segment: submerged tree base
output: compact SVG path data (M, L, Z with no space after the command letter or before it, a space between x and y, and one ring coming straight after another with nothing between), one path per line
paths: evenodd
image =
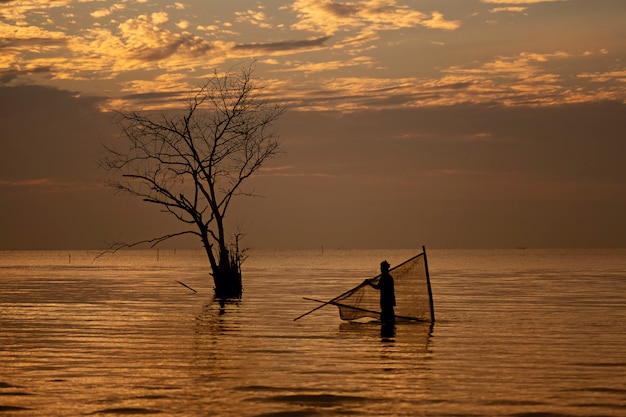
M243 289L241 283L241 276L238 282L230 282L222 283L218 286L216 284L215 291L215 298L221 300L238 300L242 298Z
M241 299L243 290L242 281L242 275L240 266L241 258L237 248L234 256L229 256L227 251L225 256L222 257L222 262L214 270L213 277L215 285L215 298L223 300L237 299Z

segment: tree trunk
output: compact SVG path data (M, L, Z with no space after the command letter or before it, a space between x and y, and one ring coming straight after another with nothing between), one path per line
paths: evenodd
M240 260L238 254L230 254L227 249L221 250L219 264L216 268L213 268L213 277L215 285L215 297L222 300L229 299L240 299L242 295L242 279L240 265Z
M213 248L208 239L208 235L205 233L202 238L203 244L211 265L211 273L215 287L215 298L222 300L233 299L240 299L242 295L242 291L241 261L238 247L234 248L235 253L233 255L223 244L220 249L219 258L216 258L213 252Z

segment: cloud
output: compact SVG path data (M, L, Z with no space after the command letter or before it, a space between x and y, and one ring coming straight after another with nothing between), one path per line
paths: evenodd
M190 22L186 20L182 20L177 23L176 24L177 27L184 30L188 28L190 26Z
M164 27L170 18L167 12L158 11L123 20L114 27L115 18L106 23L110 26L102 24L87 26L75 31L59 26L52 30L53 23L41 24L29 24L18 20L27 17L36 22L39 15L45 17L51 8L70 7L71 2L55 1L10 2L8 8L0 8L0 16L7 16L7 22L0 22L0 80L6 84L33 75L48 75L48 79L59 80L72 79L77 80L112 79L121 73L139 69L176 71L182 67L190 71L196 66L204 66L225 60L231 47L220 41L211 42L187 32L177 33ZM125 4L115 4L110 7L96 10L90 14L96 20L125 10ZM178 24L179 29L185 30L189 23L181 19ZM70 17L75 15L69 11L63 15ZM181 5L175 5L176 10L182 10Z
M189 92L193 90L195 86L189 83L188 77L184 74L178 73L167 73L156 76L153 80L144 80L138 79L121 83L121 92L127 93L119 99L108 102L104 109L106 110L123 108L128 106L130 102L139 103L142 109L146 110L157 109L174 108L179 107L182 101L188 97Z
M567 0L481 0L482 3L495 4L534 4L541 3L556 2L560 2L569 1Z
M91 16L96 19L108 16L115 12L122 10L124 10L126 6L123 4L115 4L110 7L111 8L105 9L100 9L90 13Z
M348 2L340 3L329 0L296 0L291 8L297 13L299 21L291 25L293 29L322 33L332 35L336 33L356 30L362 32L373 32L420 26L431 28L450 30L457 29L461 23L457 21L446 21L441 13L435 12L430 15L411 9L407 6L398 5L394 0L368 0L360 2Z
M296 72L308 74L318 72L335 70L350 67L370 66L374 64L373 59L365 56L361 56L346 60L340 60L317 62L297 62L299 61L285 63L286 68L277 70L274 72Z
M425 27L433 29L454 30L458 29L460 26L460 21L449 21L444 19L443 14L434 11L429 19L424 19L420 24Z
M43 10L48 10L58 8L63 8L69 6L74 0L29 0L27 1L5 1L2 7L0 7L0 19L11 21L21 21L32 15L34 13L39 13Z
M54 68L45 66L43 67L33 67L26 69L7 68L6 70L0 70L0 84L9 85L16 81L17 81L26 77L29 77L41 74L48 76L54 72Z
M143 15L133 19L129 19L119 25L120 35L119 39L123 44L126 58L146 63L171 59L176 54L177 58L167 62L162 62L162 67L173 68L190 65L189 58L198 58L215 51L217 43L211 43L200 37L187 34L180 34L158 27L169 20L166 13L153 13L150 17ZM117 51L109 51L111 56L115 56Z
M272 54L273 53L289 51L294 51L313 50L323 48L325 47L325 42L331 37L327 36L317 38L308 40L299 40L275 42L262 44L263 43L241 44L235 45L232 50L236 51L241 50L268 53Z
M9 25L0 21L0 48L5 49L9 49L16 48L20 46L34 50L41 50L46 51L63 45L68 37L64 32L47 30L37 26L31 25Z
M7 84L24 77L36 75L46 75L53 76L55 72L54 65L35 59L35 55L52 53L64 49L67 45L68 38L63 32L46 30L32 25L14 26L0 22L0 82Z
M289 80L267 79L272 85L264 91L290 103L296 109L351 111L377 106L384 108L455 105L461 103L495 103L511 106L523 105L548 106L566 102L586 102L596 100L624 100L623 66L618 60L607 69L608 52L600 61L597 51L614 45L585 45L585 53L575 52L531 52L495 56L489 55L465 63L463 54L454 60L447 51L459 45L451 31L460 27L460 22L446 19L441 12L423 12L394 0L334 1L296 0L290 5L270 10L272 6L246 7L232 15L221 15L203 22L180 2L160 9L151 1L140 7L141 13L129 16L132 2L122 2L103 7L103 2L93 1L91 7L97 17L107 15L109 19L90 17L88 11L75 9L69 1L8 2L0 13L25 17L28 21L0 20L0 83L11 84L25 81L91 87L96 80L104 81L111 92L111 100L133 100L153 108L189 89L209 69L230 60L243 60L255 56L269 74L289 74ZM379 43L383 32L416 27L445 30L437 40L416 40L411 35L411 42L440 45L435 55L446 55L449 59L423 72L422 62L439 59L428 57L413 68L402 68L391 61L409 41L405 32ZM490 10L517 11L532 3L512 1ZM263 31L252 30L243 23L261 26L274 24L272 38L261 38ZM29 10L29 14L19 13L17 3ZM75 21L82 26L72 27L68 21ZM57 24L63 16L67 27Z
M524 53L508 56L501 56L489 61L472 65L456 66L441 69L439 76L394 78L374 77L327 77L322 89L316 82L284 83L276 82L277 90L271 92L289 102L292 109L315 111L353 112L374 108L384 109L441 106L454 106L464 104L497 104L501 106L524 106L539 107L599 101L614 101L626 103L623 87L626 75L624 69L596 73L584 72L573 77L554 72L553 68L567 66L568 62L586 60L593 63L593 56L587 53L571 54L560 51L549 53ZM331 61L315 64L293 62L288 64L295 69L305 72L332 70L357 65L373 65L371 61L363 57L352 61Z
M611 82L626 83L626 69L621 69L619 70L602 72L588 73L584 73L578 74L579 78L588 80L595 83L607 83Z
M245 22L259 27L268 29L273 27L267 22L268 18L266 14L261 10L254 10L250 9L243 12L236 12L237 20L239 22Z
M498 8L493 8L488 11L491 13L509 12L514 13L521 13L527 10L527 7L496 7Z
M111 14L111 11L107 9L100 9L90 13L91 16L95 18L100 18L105 17Z
M169 21L169 15L165 12L156 12L151 14L151 20L154 25L160 25Z

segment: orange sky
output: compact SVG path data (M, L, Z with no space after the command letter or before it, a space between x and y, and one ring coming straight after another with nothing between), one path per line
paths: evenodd
M279 125L285 152L253 181L257 191L268 198L241 201L232 217L248 231L246 242L251 247L441 247L626 247L626 169L622 160L625 153L626 3L622 0L463 0L397 1L393 0L232 2L136 0L14 0L0 0L0 228L0 248L99 248L112 239L139 240L177 227L153 207L111 195L102 185L102 174L96 164L101 142L113 134L109 110L126 106L156 109L173 106L211 72L256 60L256 75L269 96L280 98L289 108Z

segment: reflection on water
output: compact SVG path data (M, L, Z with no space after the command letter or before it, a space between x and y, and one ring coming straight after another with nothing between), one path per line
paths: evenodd
M196 416L215 415L275 416L361 415L365 416L430 415L558 416L624 415L626 411L626 298L625 251L587 253L550 251L430 251L429 260L438 321L434 326L422 323L398 323L389 330L377 324L340 322L336 308L330 305L294 323L293 319L312 307L302 296L328 299L377 273L378 259L387 259L394 264L414 255L409 251L380 251L270 252L254 253L245 266L245 291L243 301L221 305L212 301L212 287L201 252L162 251L157 259L152 251L125 253L93 262L93 253L17 252L0 254L0 415L54 416L151 414ZM195 294L176 282L182 282L199 291Z
M297 312L294 308L285 316L275 317L273 324L262 322L268 318L246 315L247 305L246 300L239 304L228 304L222 308L216 303L206 304L196 320L193 360L197 371L202 373L202 386L215 385L212 389L223 389L227 386L232 391L218 407L223 410L252 415L259 409L307 413L322 409L325 413L357 412L374 415L386 414L390 402L395 401L398 390L394 388L394 379L403 386L407 378L414 379L416 369L420 368L428 354L428 342L431 330L430 324L397 324L397 337L381 336L381 326L377 323L343 323L337 320L334 307L325 313L331 317L322 323L317 320L305 325L295 325L292 320ZM371 378L384 373L384 381L374 382Z

